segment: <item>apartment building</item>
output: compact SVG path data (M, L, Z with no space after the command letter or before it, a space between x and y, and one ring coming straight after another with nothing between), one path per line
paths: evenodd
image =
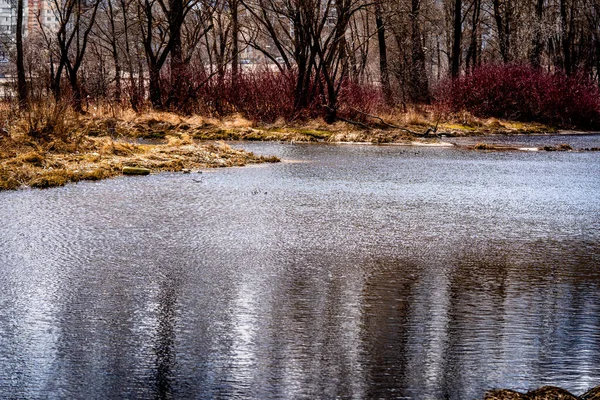
M0 34L5 35L13 35L16 31L16 4L13 4L11 0L0 0Z
M0 66L6 65L9 61L7 49L11 46L16 30L16 4L13 4L11 0L0 0Z
M53 4L51 0L27 0L27 10L26 17L27 33L32 33L38 31L41 24L45 30L57 30L59 22L52 5Z

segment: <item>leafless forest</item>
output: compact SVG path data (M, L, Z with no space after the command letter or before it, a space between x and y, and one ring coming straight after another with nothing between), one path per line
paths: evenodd
M61 102L69 101L75 111L84 111L92 102L105 102L139 110L144 107L188 113L226 114L239 111L259 120L321 115L330 123L344 111L376 112L386 106L401 110L413 104L426 105L443 98L461 97L458 88L449 96L449 82L474 75L477 81L462 85L463 91L477 92L486 80L492 83L516 75L512 68L519 68L521 79L511 85L530 92L529 80L537 76L559 77L563 84L553 91L569 91L573 83L582 84L588 107L600 113L597 87L600 68L600 0L179 0L44 0L34 5L20 0L15 5L17 26L14 35L6 35L5 42L11 55L6 77L12 77L21 106L51 97Z

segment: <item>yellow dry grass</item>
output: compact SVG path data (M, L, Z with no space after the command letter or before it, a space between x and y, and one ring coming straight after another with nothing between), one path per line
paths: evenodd
M428 129L437 126L437 133L451 136L502 133L547 132L551 129L539 124L528 124L492 119L478 119L466 112L447 115L438 113L435 109L426 106L404 110L395 110L381 117L385 123L376 118L366 118L371 129L346 122L327 124L321 118L298 122L278 121L272 124L256 124L237 114L221 119L156 111L149 109L139 113L107 103L93 106L83 115L75 113L67 107L51 102L35 105L28 112L20 112L8 103L0 102L0 190L17 188L23 186L44 187L59 186L80 180L97 180L120 174L123 166L137 166L149 168L153 171L175 171L223 166L243 165L247 163L273 161L231 148L225 144L199 143L198 140L263 140L305 142L342 142L409 143L415 138L409 131L423 134ZM145 144L137 142L141 138L152 140Z
M152 113L145 115L136 115L123 111L119 118L89 114L82 116L64 112L62 122L57 123L56 109L37 108L12 119L0 107L0 190L10 190L25 186L39 188L54 187L82 180L98 180L121 174L124 166L144 167L154 172L190 170L216 167L239 166L251 163L276 162L278 158L258 156L243 150L235 149L224 143L201 143L194 141L193 136L176 128L186 123L186 119L171 113ZM141 131L152 129L156 125L165 132L163 141L142 144L135 141ZM132 126L133 137L126 135L128 126ZM195 123L205 123L197 117L193 117Z

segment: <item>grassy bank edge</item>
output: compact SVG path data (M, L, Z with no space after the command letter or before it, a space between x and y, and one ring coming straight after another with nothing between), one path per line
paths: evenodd
M281 121L271 124L254 123L236 115L220 119L152 111L138 113L128 110L94 110L83 115L45 107L31 110L14 119L8 129L0 130L0 191L26 187L41 188L54 187L83 180L98 180L121 175L124 167L143 167L153 172L170 171L187 171L218 167L241 166L252 163L273 162L280 161L275 157L265 157L232 148L222 141L266 141L343 143L408 144L437 145L442 137L467 136L480 136L500 134L526 134L556 132L553 128L534 123L526 124L519 122L477 119L466 114L456 115L443 121L426 113L412 112L386 117L385 124L373 124L369 128L349 122L326 123L320 119L295 123ZM470 147L475 150L508 150L480 144Z
M137 143L128 138L92 137L85 135L81 136L75 141L65 141L58 139L42 141L20 136L15 137L4 135L0 140L0 190L13 190L26 187L37 188L57 187L86 180L95 181L126 174L130 171L165 172L189 172L212 168L239 166L269 162L280 162L277 157L259 156L241 149L236 149L223 142L199 143L185 135L170 136L162 143Z

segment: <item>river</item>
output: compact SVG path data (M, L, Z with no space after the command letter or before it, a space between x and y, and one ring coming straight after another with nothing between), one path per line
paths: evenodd
M579 394L600 382L600 152L476 152L457 149L391 146L246 143L241 146L262 154L275 154L286 160L279 164L205 171L201 174L164 174L81 183L51 190L26 190L0 193L0 398L247 398L251 399L344 398L478 399L490 388L526 390L552 383ZM580 139L589 147L600 147L600 135Z

